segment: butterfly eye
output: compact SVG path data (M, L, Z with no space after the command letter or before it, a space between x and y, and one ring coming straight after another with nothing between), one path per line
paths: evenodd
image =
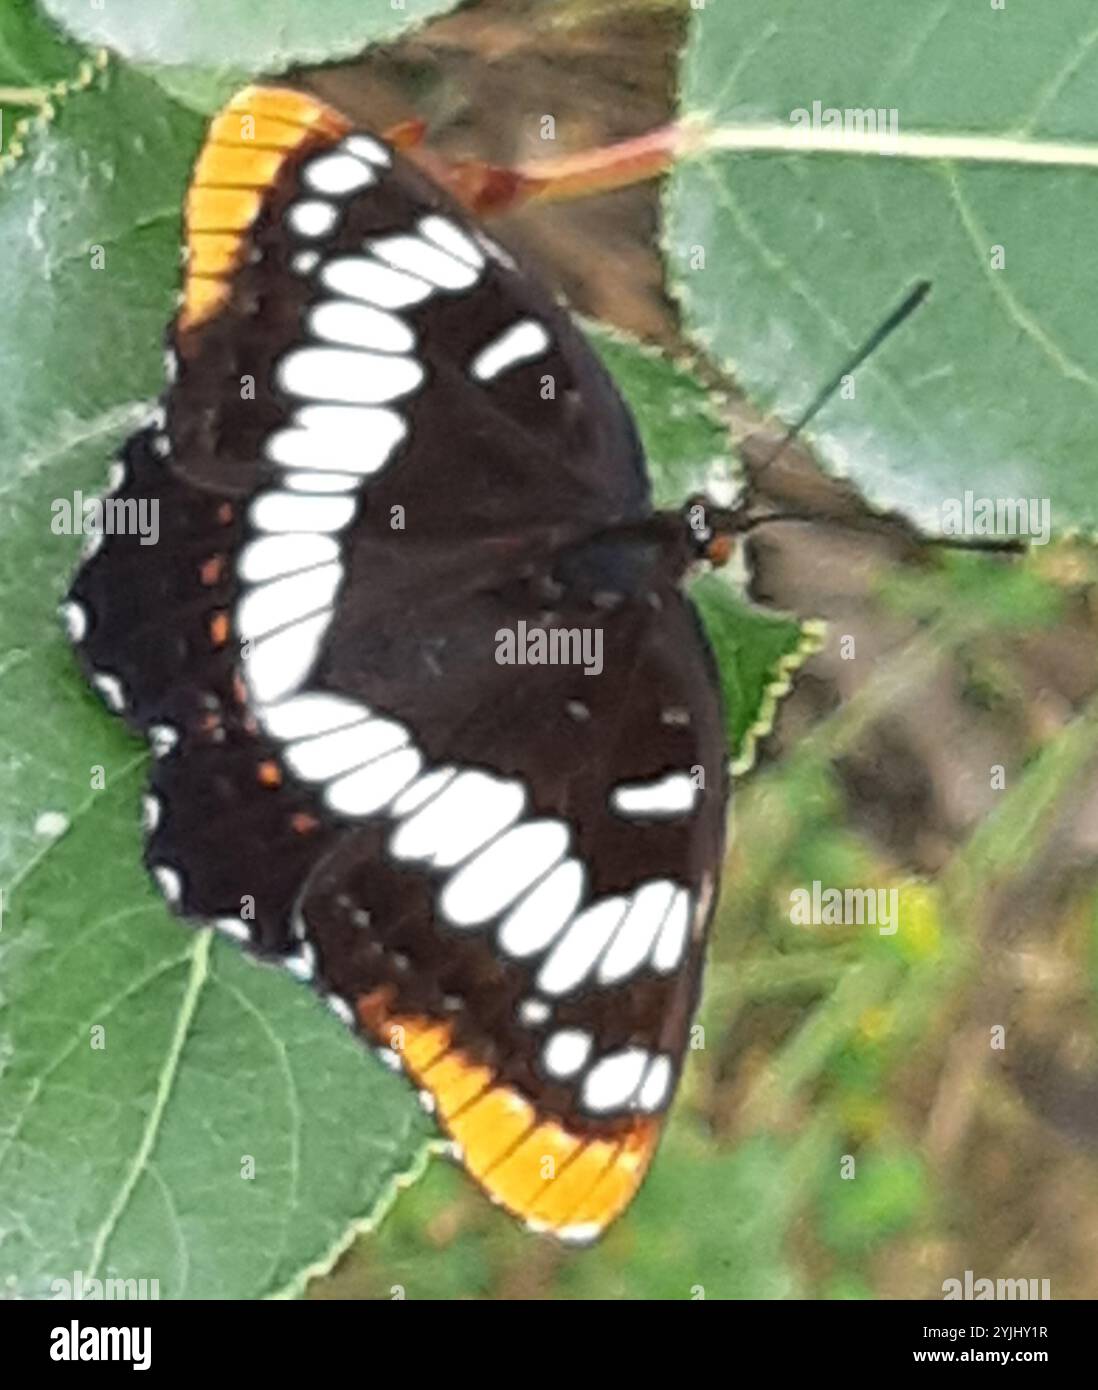
M734 551L734 538L728 534L722 533L714 535L705 550L705 557L714 568L721 568L728 564Z

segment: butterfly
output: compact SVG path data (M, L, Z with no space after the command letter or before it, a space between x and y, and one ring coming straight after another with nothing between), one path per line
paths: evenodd
M169 383L152 420L125 442L113 467L107 503L157 505L160 540L151 546L124 528L92 538L63 609L84 672L111 709L148 737L154 754L145 804L146 862L171 906L312 983L336 1014L414 1082L468 1171L490 1197L535 1230L578 1242L597 1237L631 1201L651 1160L684 1063L723 852L729 791L718 673L683 580L713 547L713 531L693 514L654 512L636 426L610 378L555 298L407 157L312 97L285 88L247 88L212 121L186 200L185 280L167 349Z

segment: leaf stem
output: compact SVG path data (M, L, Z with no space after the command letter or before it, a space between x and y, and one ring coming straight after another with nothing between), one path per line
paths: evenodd
M803 127L784 123L772 123L719 126L696 118L680 124L676 149L681 157L697 158L720 152L793 154L822 153L946 162L1098 168L1098 144L1028 140L1014 137L977 134L934 134L923 132L900 132L885 134L858 130Z

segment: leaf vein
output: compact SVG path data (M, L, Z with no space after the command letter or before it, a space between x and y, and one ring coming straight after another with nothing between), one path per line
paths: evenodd
M286 1247L292 1213L296 1210L300 1189L300 1138L304 1121L300 1097L290 1064L285 1044L264 1016L237 986L223 980L221 984L237 1001L244 1010L252 1015L269 1040L284 1077L291 1122L288 1128L290 1147L290 1180L289 1195L284 1211L282 1234L278 1248L271 1257L269 1269L272 1276L277 1269Z
M93 1240L88 1262L89 1278L97 1277L108 1243L114 1234L143 1174L147 1170L179 1071L182 1054L204 985L208 977L212 929L198 931L193 949L188 953L191 960L191 970L177 1016L176 1025L160 1077L154 1102L132 1163L104 1220Z
M993 295L1007 316L1055 367L1066 378L1080 382L1098 395L1098 382L1063 350L1033 316L1021 304L1000 275L992 269L988 255L992 239L983 233L961 187L957 172L952 166L945 166L943 172L957 213L987 278Z

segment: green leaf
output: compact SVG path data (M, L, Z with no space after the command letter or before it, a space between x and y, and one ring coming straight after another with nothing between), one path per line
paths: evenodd
M682 112L692 120L696 148L669 179L667 244L678 295L692 331L763 410L792 421L921 279L933 284L924 304L854 374L854 399L836 392L809 428L810 439L827 468L853 478L873 505L901 509L930 530L940 530L947 498L1048 497L1053 527L1094 526L1098 519L1092 464L1098 447L1098 342L1092 329L1089 240L1098 158L1098 118L1092 98L1094 15L1091 0L1060 0L1054 26L1039 6L884 6L861 0L806 7L800 0L776 0L764 8L719 3L694 11L682 78ZM862 137L853 152L826 148L827 132L800 128L816 100L823 110L897 112L899 134L891 147ZM992 268L995 246L1005 248L1005 267Z
M140 769L108 781L25 878L5 918L1 949L6 1010L4 1086L0 1089L0 1277L9 1293L47 1297L51 1280L73 1276L159 1279L160 1297L254 1298L297 1289L311 1266L326 1267L349 1239L351 1222L383 1207L431 1132L404 1084L368 1055L344 1027L286 975L251 963L233 947L170 920L141 869L136 824Z
M692 597L698 605L708 637L716 655L733 771L740 774L752 765L758 741L771 730L778 703L790 691L793 674L818 647L822 629L816 623L801 624L797 619L769 613L746 603L723 576L713 573L701 576L692 587Z
M631 406L642 440L656 507L676 510L694 493L710 493L731 498L740 486L741 469L730 453L728 430L719 413L718 404L698 379L688 363L677 362L613 329L586 322L584 331Z
M30 0L6 0L0 11L0 153L18 153L25 135L27 122L44 110L58 87L75 78L86 58L76 46L66 43L40 18Z
M228 57L235 69L251 73L280 72L293 65L316 64L355 57L370 44L394 39L404 31L454 7L457 0L326 0L323 4L303 4L298 0L267 0L260 6L249 0L191 0L185 5L150 4L147 0L109 0L97 8L85 0L42 0L44 10L73 36L87 44L103 45L135 63L220 68Z
M7 87L43 88L51 83L65 80L73 74L82 56L79 49L65 42L39 16L31 0L7 0L0 12L0 85Z
M51 530L54 502L102 489L110 449L138 420L163 381L160 347L177 277L181 191L200 131L199 122L164 98L154 83L114 68L57 100L54 119L30 135L27 153L0 175L0 276L6 288L0 354L5 390L0 396L0 539L0 587L6 598L0 618L0 806L0 884L10 884L39 853L34 826L43 811L71 817L88 798L90 766L103 765L109 777L132 757L135 745L118 733L80 688L54 613L80 542ZM94 270L91 250L101 246L105 267Z
M168 95L183 106L203 115L211 116L221 109L235 93L248 84L253 74L241 67L211 69L182 65L136 64L135 69L158 82Z

